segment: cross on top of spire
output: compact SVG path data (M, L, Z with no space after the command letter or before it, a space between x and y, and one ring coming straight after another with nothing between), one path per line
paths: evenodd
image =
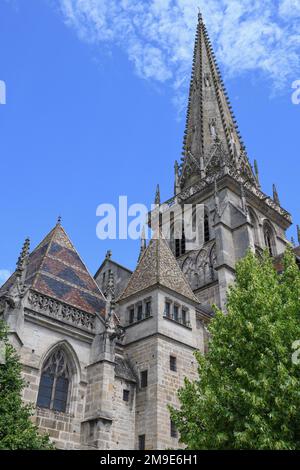
M203 17L199 6L198 9L198 23L202 23L203 21Z

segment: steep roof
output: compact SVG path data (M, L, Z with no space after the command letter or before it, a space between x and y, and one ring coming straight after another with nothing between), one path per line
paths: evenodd
M163 236L160 234L157 238L153 237L140 260L136 269L133 273L126 288L120 297L120 301L125 299L146 289L153 286L158 285L165 287L193 301L199 303L179 266L172 252Z
M28 257L28 261L26 271L25 284L29 287L40 293L56 299L76 308L92 314L96 312L104 314L105 304L105 300L103 295L93 278L88 271L65 231L62 226L58 223ZM7 291L13 285L16 274L15 272L2 287L0 293Z

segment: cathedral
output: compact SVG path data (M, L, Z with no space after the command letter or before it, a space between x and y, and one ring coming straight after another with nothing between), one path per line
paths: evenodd
M158 187L155 200L160 215L169 210L171 218L185 204L203 206L198 244L191 249L186 242L184 223L180 234L172 230L169 238L162 236L153 237L148 244L142 239L140 256L134 273L114 260L111 251L107 253L96 274L92 277L59 220L38 246L31 251L29 239L25 241L14 273L0 289L0 317L8 324L10 340L19 354L26 383L23 400L35 406L34 419L41 431L48 433L58 449L138 449L159 450L183 447L169 413L168 405L179 406L177 393L186 378L197 378L197 364L193 353L199 349L204 355L208 346L207 326L212 317L214 304L226 311L226 292L235 279L235 264L250 249L259 254L266 248L278 262L288 243L285 233L292 223L290 214L282 207L275 185L272 197L266 195L261 189L257 164L251 165L238 128L203 19L199 13L192 69L182 161L174 166L174 193L166 203L162 204ZM300 248L295 248L295 254L300 260Z

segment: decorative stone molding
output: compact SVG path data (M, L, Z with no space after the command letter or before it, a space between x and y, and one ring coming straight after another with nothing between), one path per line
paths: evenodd
M28 298L29 304L43 314L45 314L50 317L61 321L65 323L71 324L76 327L90 331L95 330L95 321L96 317L93 315L62 303L35 292L30 291Z
M283 217L290 223L292 222L291 215L284 209L274 202L272 198L268 196L264 193L258 188L249 181L245 181L241 176L239 171L233 168L225 168L220 171L214 174L207 177L199 183L192 186L181 192L177 197L179 203L183 203L192 196L199 192L209 185L227 175L231 176L232 178L240 184L243 183L245 188L254 195L262 201L263 201L272 209ZM171 199L168 203L170 205L172 201Z

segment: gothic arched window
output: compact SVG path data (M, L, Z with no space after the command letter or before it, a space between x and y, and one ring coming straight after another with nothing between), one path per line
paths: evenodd
M209 240L210 242L210 233L209 220L209 216L207 211L205 211L204 218L204 241L206 244Z
M275 256L275 244L273 231L269 224L265 224L264 229L264 237L265 245L269 252L270 256Z
M67 407L71 375L70 369L64 350L60 348L58 348L49 356L44 365L42 371L37 401L37 406L54 410L56 411L65 412Z

